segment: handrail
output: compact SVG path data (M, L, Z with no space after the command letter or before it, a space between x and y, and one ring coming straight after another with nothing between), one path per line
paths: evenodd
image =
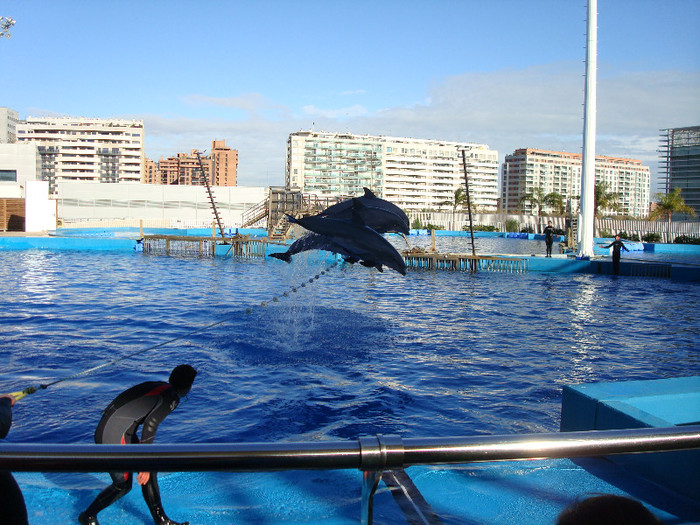
M423 464L446 464L551 458L566 458L630 453L659 452L700 448L700 425L674 427L513 435L478 436L443 438L405 438L382 435L364 437L351 441L253 443L124 445L64 444L15 444L4 442L0 444L0 469L18 472L34 472L179 471L258 471L316 469L340 469L381 470Z

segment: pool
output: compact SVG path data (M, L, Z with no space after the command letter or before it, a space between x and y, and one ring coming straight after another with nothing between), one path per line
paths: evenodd
M358 266L339 266L285 299L282 294L328 267L316 254L296 255L293 262L182 258L91 252L29 251L0 251L2 358L1 390L6 392L56 380L225 319L224 323L78 379L63 382L26 398L15 406L10 442L90 443L102 409L122 389L144 380L165 379L172 366L188 361L201 372L189 397L160 427L157 442L223 442L352 439L365 434L397 434L407 437L558 431L562 384L676 377L700 374L700 285L655 279L548 273L510 274L433 272L381 273ZM358 520L360 488L357 472L316 472L255 474L180 473L161 476L164 505L172 518L199 523L354 523ZM69 523L108 482L105 474L18 474L30 512L30 523ZM102 523L149 522L139 491L135 491L100 515ZM374 518L382 523L403 523L400 513L379 505ZM551 514L533 512L549 523ZM303 498L292 487L302 486Z

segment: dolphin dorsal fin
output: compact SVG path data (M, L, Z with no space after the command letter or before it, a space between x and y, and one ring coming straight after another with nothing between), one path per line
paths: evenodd
M363 187L364 193L364 197L370 199L377 199L376 195L368 188L367 187Z

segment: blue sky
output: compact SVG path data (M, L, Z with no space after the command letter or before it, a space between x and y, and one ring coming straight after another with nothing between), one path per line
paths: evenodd
M20 117L53 115L144 119L146 131L146 155L155 159L195 148L209 151L212 139L225 139L228 145L239 150L239 185L283 185L286 140L290 132L307 129L479 142L499 151L500 159L520 146L581 152L586 18L585 0L281 1L77 1L1 0L0 14L16 19L11 38L0 41L0 105L19 111ZM597 154L638 158L657 172L660 128L700 125L700 0L598 0L598 113Z

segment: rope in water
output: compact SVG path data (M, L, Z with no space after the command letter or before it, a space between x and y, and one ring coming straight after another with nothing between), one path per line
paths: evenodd
M31 386L19 391L10 393L10 395L17 401L31 394L62 382L74 379L88 375L101 369L115 364L145 352L168 345L186 338L192 335L209 329L224 323L231 319L233 316L228 317L210 324L195 329L185 334L146 348L141 349L121 357L57 380L36 386ZM269 302L278 302L281 297L287 298L292 294L297 292L301 288L305 288L307 284L312 283L338 265L337 261L328 267L309 279L281 294L281 296L275 296L269 301L262 301L259 306L262 307L267 307ZM245 314L251 314L253 309L249 307L245 309Z

